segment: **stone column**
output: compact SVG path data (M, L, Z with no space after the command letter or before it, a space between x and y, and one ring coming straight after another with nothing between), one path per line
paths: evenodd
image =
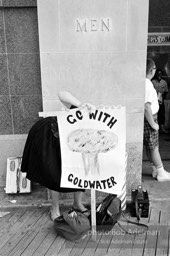
M141 182L143 133L144 94L145 80L145 72L147 45L148 19L148 0L87 0L38 0L38 14L39 36L41 63L41 71L43 102L43 111L53 111L62 108L57 96L58 90L65 90L73 92L80 100L91 102L96 105L104 104L113 105L119 104L126 106L127 114L126 127L127 125L127 149L128 155L127 178L127 187L128 191Z

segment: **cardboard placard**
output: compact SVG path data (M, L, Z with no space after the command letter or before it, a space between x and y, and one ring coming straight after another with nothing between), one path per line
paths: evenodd
M62 169L61 186L82 189L93 189L114 194L120 194L124 185L124 182L126 174L126 155L125 151L126 139L125 111L125 107L100 107L102 108L97 108L90 113L88 112L87 108L78 109L74 109L67 111L61 111L57 113L57 117L59 128L61 150L62 162Z
M26 173L22 173L21 170L21 165L22 157L11 157L7 158L7 163L6 182L6 186L5 190L7 194L13 193L11 194L22 193L30 193L31 191L31 182L26 177Z

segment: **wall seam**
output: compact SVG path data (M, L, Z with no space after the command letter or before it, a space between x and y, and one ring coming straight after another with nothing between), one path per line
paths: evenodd
M14 135L14 124L13 115L12 106L11 91L10 85L9 66L9 62L7 50L7 45L6 30L5 15L4 10L3 9L3 13L4 29L4 34L5 48L5 52L7 64L7 70L8 84L9 96L10 106L11 118L12 132Z

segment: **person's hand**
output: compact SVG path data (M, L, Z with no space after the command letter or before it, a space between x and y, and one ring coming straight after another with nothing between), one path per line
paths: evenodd
M93 104L89 103L82 103L84 104L80 105L80 108L87 108L87 109L89 112L90 113L95 111L96 109L96 108Z
M162 104L162 93L158 92L158 100L159 104Z
M152 126L153 129L157 131L159 130L159 125L155 122Z

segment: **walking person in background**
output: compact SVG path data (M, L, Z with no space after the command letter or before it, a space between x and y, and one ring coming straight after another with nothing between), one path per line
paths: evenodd
M164 126L165 122L165 109L164 102L165 96L168 92L168 89L167 82L163 79L162 78L163 73L161 69L157 69L154 76L152 80L152 82L156 91L157 91L159 105L158 118L158 123L160 127L160 132L167 133L167 132Z
M157 93L151 81L155 74L156 68L154 61L151 59L147 59L146 70L146 74L145 95L145 100L144 121L144 144L146 148L146 153L149 160L152 166L153 171L152 174L153 178L155 178L159 181L170 181L170 173L167 172L164 168L159 151L159 126L157 122L157 115L159 108Z

